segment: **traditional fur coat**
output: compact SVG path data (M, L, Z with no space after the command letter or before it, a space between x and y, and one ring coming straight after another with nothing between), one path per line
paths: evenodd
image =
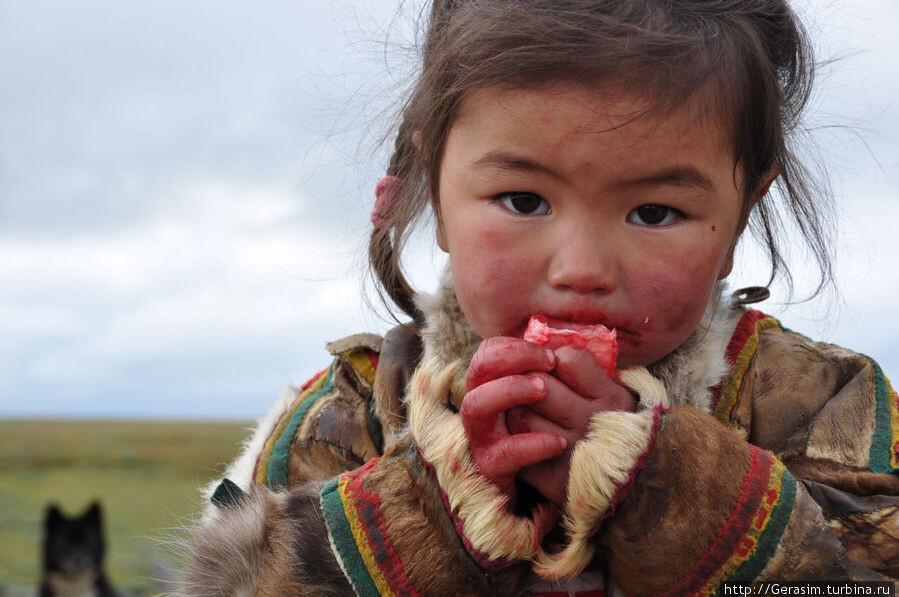
M589 435L573 451L567 503L561 512L539 501L514 510L474 466L457 410L463 396L466 367L479 341L460 312L449 280L436 295L421 302L428 321L423 331L400 325L385 336L357 335L329 344L334 363L275 406L210 496L210 505L191 541L180 591L184 595L513 595L545 592L550 583L599 575L607 593L684 595L716 593L723 583L765 580L887 580L899 578L899 414L897 396L877 364L867 357L795 334L773 319L728 297L714 301L697 331L681 348L649 368L622 372L621 381L640 396L637 411L595 413Z

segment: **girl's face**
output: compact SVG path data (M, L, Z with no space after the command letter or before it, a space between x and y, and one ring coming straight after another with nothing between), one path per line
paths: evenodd
M464 313L480 336L521 336L530 316L538 313L565 320L603 324L619 331L619 367L650 364L676 349L698 326L716 281L725 277L731 269L733 245L741 227L741 174L734 165L725 130L715 118L691 112L688 105L667 117L645 116L629 121L648 101L636 96L602 95L584 86L569 85L533 90L482 89L468 98L448 136L440 171L438 245L451 256L456 293Z

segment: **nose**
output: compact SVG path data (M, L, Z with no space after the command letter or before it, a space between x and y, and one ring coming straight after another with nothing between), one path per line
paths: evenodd
M576 230L572 230L559 239L553 253L548 272L548 282L553 288L573 291L579 294L602 293L609 293L617 287L619 274L618 270L619 266L615 253L613 240L594 228L583 226Z

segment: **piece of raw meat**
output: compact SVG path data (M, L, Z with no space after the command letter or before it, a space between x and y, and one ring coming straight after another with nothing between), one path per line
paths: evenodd
M530 319L523 336L524 340L543 345L552 350L569 345L585 349L592 353L596 359L610 377L614 376L615 365L618 351L616 330L610 330L601 324L582 324L559 320L541 315L534 315Z

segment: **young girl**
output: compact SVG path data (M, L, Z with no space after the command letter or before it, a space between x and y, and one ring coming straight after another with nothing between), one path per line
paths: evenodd
M768 188L775 180L827 280L830 270L820 225L827 209L788 147L809 91L811 61L803 32L786 2L774 0L520 0L434 0L419 79L405 105L388 174L378 185L369 255L385 294L413 319L382 337L364 334L332 342L333 364L275 407L211 495L211 505L193 539L181 590L186 594L367 595L714 594L728 582L767 580L883 580L899 577L899 414L896 396L877 364L862 355L800 336L747 305L767 298L765 288L725 291L736 245L747 224L763 235L776 274L783 267ZM568 346L551 350L521 337L535 313L574 324L602 324L618 333L617 370L610 376L586 349ZM436 242L450 260L436 295L417 295L400 272L400 254L412 222L428 208L436 215Z

